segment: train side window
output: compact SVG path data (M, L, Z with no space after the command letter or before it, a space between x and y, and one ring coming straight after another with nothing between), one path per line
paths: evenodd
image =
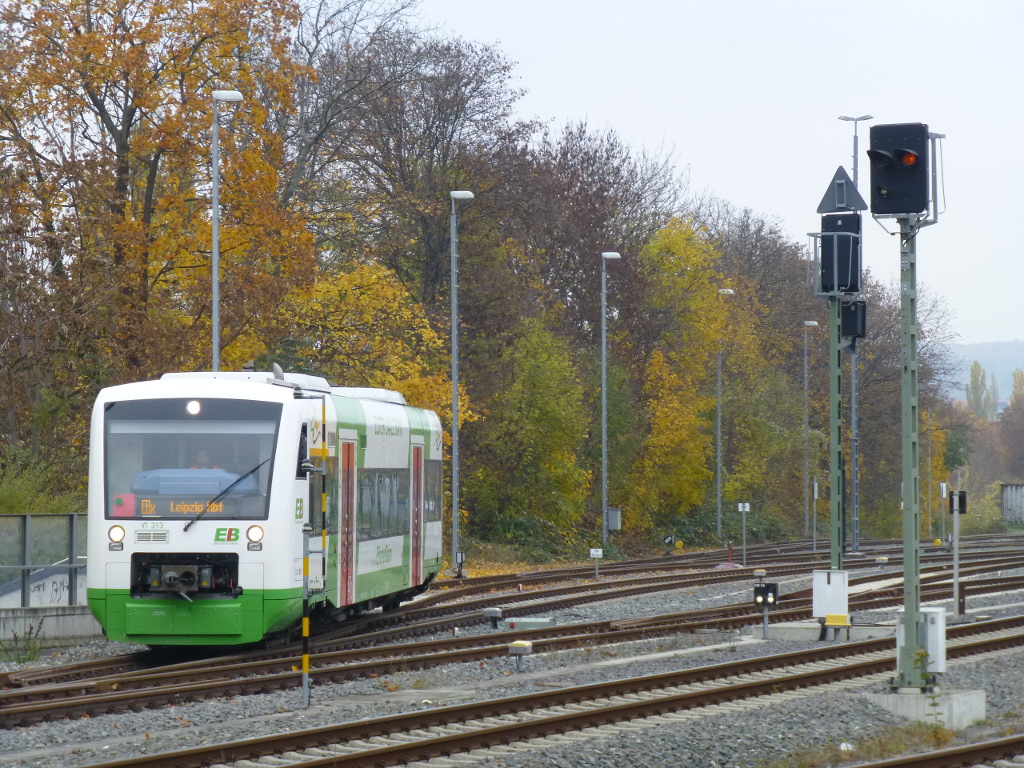
M296 468L296 478L299 479L305 478L307 474L303 467L303 463L308 456L308 443L307 428L304 423L301 429Z

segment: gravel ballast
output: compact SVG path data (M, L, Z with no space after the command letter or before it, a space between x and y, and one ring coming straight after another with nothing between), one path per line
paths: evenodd
M95 716L0 731L0 763L11 768L77 768L95 763L152 753L470 701L518 695L532 691L656 673L820 646L817 642L750 640L749 630L743 633L692 635L528 656L520 673L511 657L397 674L382 678L313 686L311 708L301 709L299 690L203 701L138 712ZM546 768L568 766L701 766L751 768L807 748L856 743L884 728L905 724L902 719L872 705L858 693L887 690L886 683L876 681L854 688L832 688L807 695L785 695L617 727L509 750L497 750L475 760L492 768ZM747 583L661 593L581 606L551 614L559 625L655 615L747 600L752 593ZM1022 714L1019 691L1024 690L1024 652L1006 652L976 661L952 662L940 681L945 689L986 690L988 720ZM136 646L98 642L63 650L36 663L61 664L137 650ZM973 599L972 607L993 616L1021 613L1018 594ZM861 622L893 621L894 611L854 616ZM783 580L782 594L809 586L808 579ZM492 631L487 623L466 631L483 634ZM4 664L0 670L27 665Z

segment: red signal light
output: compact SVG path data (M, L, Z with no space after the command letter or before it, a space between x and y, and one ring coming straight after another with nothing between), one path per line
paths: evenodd
M897 153L900 163L905 167L911 167L915 166L918 160L918 154L909 150L898 150Z

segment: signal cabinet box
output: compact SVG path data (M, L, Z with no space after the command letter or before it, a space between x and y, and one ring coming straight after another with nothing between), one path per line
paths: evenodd
M841 336L848 338L864 338L866 334L866 301L854 301L842 304L841 309L840 323L841 327Z
M945 673L947 669L945 608L939 606L920 606L920 613L921 622L919 639L927 654L925 670L928 673ZM897 622L897 649L902 648L905 643L905 628L904 624L905 610L900 608Z
M812 614L814 618L824 618L830 615L848 615L848 573L843 570L814 570L812 574Z
M826 293L858 293L861 288L861 266L860 249L861 215L856 213L822 215L821 255L821 292Z

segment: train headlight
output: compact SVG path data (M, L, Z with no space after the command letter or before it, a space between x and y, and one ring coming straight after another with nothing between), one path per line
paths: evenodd
M126 533L125 529L119 525L114 525L109 528L108 535L109 540L114 543L120 543L124 540Z
M264 529L258 525L254 525L247 528L246 535L248 540L253 543L261 542L265 534Z

